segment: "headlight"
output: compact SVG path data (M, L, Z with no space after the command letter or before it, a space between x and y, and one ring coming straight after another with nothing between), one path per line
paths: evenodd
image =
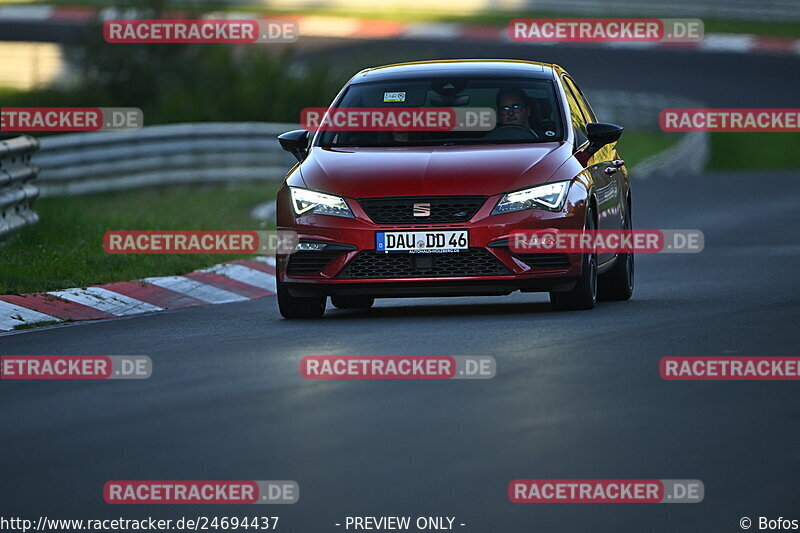
M306 189L290 187L290 191L293 210L296 216L301 216L309 214L321 214L353 218L353 214L347 205L344 199L340 197Z
M540 209L552 211L559 211L563 206L570 183L569 181L563 181L535 187L506 194L498 203L491 214L499 214L528 209Z

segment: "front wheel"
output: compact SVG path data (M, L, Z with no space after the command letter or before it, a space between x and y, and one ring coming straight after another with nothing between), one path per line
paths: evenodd
M583 253L581 274L575 286L572 290L564 292L550 292L550 299L553 306L556 310L586 310L594 308L597 300L598 270L596 253ZM590 208L587 213L587 219L585 225L585 231L593 232L596 228L593 209Z
M616 261L611 270L601 275L599 279L599 298L602 300L615 301L622 301L630 299L633 293L634 285L634 254L631 252L618 254ZM630 198L626 204L625 216L623 224L624 230L630 231L632 227L631 205Z
M634 286L634 257L633 253L618 254L616 262L612 269L600 277L599 293L600 299L610 301L622 301L630 299L632 295Z
M277 281L277 297L279 309L282 316L287 319L315 319L322 318L325 312L327 300L327 296L307 297L296 297L291 295L283 283Z

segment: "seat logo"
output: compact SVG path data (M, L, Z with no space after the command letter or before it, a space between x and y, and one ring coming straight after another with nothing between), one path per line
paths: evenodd
M431 203L416 203L412 205L414 210L413 213L413 217L427 217L431 215Z

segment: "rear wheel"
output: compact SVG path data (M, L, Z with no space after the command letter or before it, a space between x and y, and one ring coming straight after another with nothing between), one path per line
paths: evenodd
M634 253L620 253L618 256L614 265L611 270L600 276L599 280L599 298L603 300L612 301L622 301L630 299L632 295L634 286ZM632 228L630 205L629 201L623 226L626 231Z
M307 297L296 297L291 295L283 283L277 281L277 295L279 310L282 316L287 319L313 319L322 318L325 312L327 300L327 296Z
M332 296L331 301L334 306L340 309L369 309L374 303L375 298L366 296Z
M595 307L597 296L598 278L597 253L583 253L581 274L574 288L566 292L550 292L550 300L556 310L587 310ZM585 229L593 232L596 228L593 208L588 208Z

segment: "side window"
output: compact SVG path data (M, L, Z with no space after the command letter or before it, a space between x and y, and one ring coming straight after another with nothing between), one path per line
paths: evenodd
M577 97L583 111L584 116L588 122L597 122L597 118L583 93L574 81L568 76L566 76L565 79Z
M588 140L586 128L586 121L584 117L584 113L579 102L579 98L574 87L570 82L569 78L562 76L563 85L566 95L572 123L576 138L576 147L580 146Z

